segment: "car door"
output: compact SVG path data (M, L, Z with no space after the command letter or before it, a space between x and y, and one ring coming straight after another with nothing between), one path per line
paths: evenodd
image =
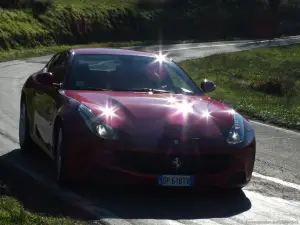
M49 128L48 125L45 114L50 103L50 98L49 98L46 93L53 87L50 87L41 83L36 79L35 80L35 86L36 88L33 94L32 102L34 111L33 114L33 125L34 127L33 132L35 136L38 139L40 146L41 144L44 150L46 146L47 148L46 142L47 144L46 137L47 135L45 134ZM55 63L59 56L59 54L55 54L51 59L45 67L40 73L45 72L47 72L48 68L52 66L51 65Z
M62 97L59 92L63 84L67 70L68 62L70 56L70 52L64 52L60 54L55 63L48 68L48 72L50 72L53 74L55 85L52 89L47 92L47 98L49 98L49 104L47 105L45 114L46 116L46 120L48 124L49 128L49 132L46 133L46 135L47 143L50 147L52 143L52 138L54 121L58 112L58 111L62 105ZM51 148L48 149L52 150Z
M52 122L53 118L56 113L57 109L57 101L59 93L57 86L50 86L39 84L34 97L35 112L34 115L35 127L36 127L35 131L38 138L42 143L41 143L50 153L51 149L50 145L52 138ZM50 72L54 75L55 83L60 83L64 80L58 79L61 77L65 77L63 76L65 65L66 67L67 56L65 52L53 56L53 58L45 68L43 72Z

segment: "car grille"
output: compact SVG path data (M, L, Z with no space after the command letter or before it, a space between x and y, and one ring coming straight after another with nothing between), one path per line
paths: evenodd
M234 159L234 157L227 154L219 155L203 154L200 150L214 150L223 146L225 152L226 145L223 137L215 138L217 137L209 137L193 138L190 136L186 141L181 141L179 137L177 141L176 138L182 134L182 130L175 126L165 126L165 132L158 141L149 140L149 138L137 137L132 137L124 132L120 132L120 140L124 150L119 152L118 150L119 166L127 170L140 173L153 174L198 174L217 173L228 168ZM180 167L177 170L172 163L176 157L178 157L182 163ZM181 152L181 156L167 156L167 152L171 149L172 151ZM147 150L143 152L139 152L138 149ZM155 152L151 153L151 149L155 149ZM133 151L133 149L137 149L137 151ZM198 153L191 156L194 153Z
M219 148L219 146L223 146L226 144L222 135L218 138L214 137L204 137L198 138L189 136L186 140L181 140L181 135L179 134L173 135L169 135L163 134L160 138L156 139L152 139L147 136L145 137L136 135L134 137L124 132L119 132L119 137L120 137L119 141L123 147L129 149L127 150L139 148L144 149L159 149L165 151L172 145L172 150L177 150L181 149L185 151L189 151L189 152L193 151L197 148L208 149L206 148L212 149ZM178 142L175 144L174 143L174 141Z
M150 174L208 174L217 173L228 168L234 160L234 157L229 155L212 155L190 156L167 156L166 154L158 153L129 152L119 152L120 167L124 169L134 172ZM178 169L172 163L176 157L180 160L181 165Z

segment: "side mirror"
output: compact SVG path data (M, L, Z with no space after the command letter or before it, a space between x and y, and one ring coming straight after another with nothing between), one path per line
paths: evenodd
M36 80L40 83L44 85L51 86L53 86L54 83L53 74L49 72L45 72L43 73L37 74L36 76Z
M204 93L213 92L216 88L216 86L214 82L210 81L205 79L205 81L204 79L201 83L201 86L200 86L202 90Z

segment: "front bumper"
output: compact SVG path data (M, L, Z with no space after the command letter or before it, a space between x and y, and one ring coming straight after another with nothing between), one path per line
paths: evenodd
M129 149L120 143L114 144L83 133L79 136L70 138L67 142L68 156L68 170L69 178L76 181L89 180L95 181L100 183L156 186L159 175L190 175L194 176L194 186L242 187L246 185L250 180L253 172L256 150L256 143L255 139L242 146L230 149L226 149L207 146L195 152L177 151L144 150L140 149ZM178 169L172 168L172 160L177 157L181 160L182 166Z
M173 159L174 157L189 159L190 161L203 158L208 160L205 165L195 168L191 168L184 170L177 170L173 169L165 170L159 166L158 162L153 162L154 169L148 171L144 168L147 168L146 163L144 167L139 162L141 170L136 169L128 169L123 166L116 166L106 167L105 171L106 176L101 176L98 168L103 171L103 167L95 167L91 171L91 178L96 179L100 179L99 181L109 182L115 184L149 185L156 185L160 175L187 175L194 176L194 186L211 186L234 187L243 187L250 181L252 174L254 162L254 155L252 149L243 149L243 154L236 154L224 156L225 155L208 156L206 155L182 156L178 154L168 156L168 158ZM216 162L220 161L221 157L225 158L226 163L222 163L218 166ZM163 159L167 157L161 156L159 157ZM104 177L107 177L103 180L100 180ZM217 160L214 163L213 160Z

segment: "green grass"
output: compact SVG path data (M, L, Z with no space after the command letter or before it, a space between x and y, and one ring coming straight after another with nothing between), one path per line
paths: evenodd
M2 182L0 185L0 224L3 225L58 225L56 224L65 225L83 225L84 223L72 220L72 219L65 218L51 217L38 214L32 213L24 209L20 202L14 198L8 195L9 191L7 187Z
M300 45L297 44L284 47L268 48L261 48L248 51L244 51L211 56L204 58L189 60L179 63L192 77L198 84L205 78L214 81L217 85L216 91L209 94L213 98L223 101L233 106L239 111L249 117L289 128L300 130Z

